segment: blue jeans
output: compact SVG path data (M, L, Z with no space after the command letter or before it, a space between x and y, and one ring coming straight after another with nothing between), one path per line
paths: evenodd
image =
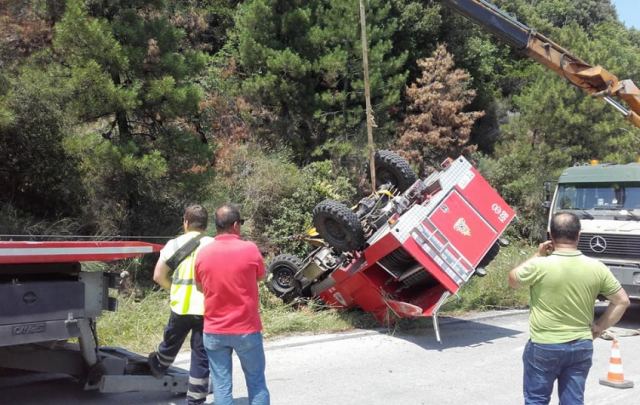
M263 345L262 334L258 332L242 335L204 334L204 344L209 361L213 383L213 389L215 405L233 405L232 390L232 351L235 351L240 361L245 377L250 405L270 405L270 396L266 385L265 372L265 358Z
M584 392L587 375L592 364L593 344L592 340L578 340L560 344L540 344L529 341L526 345L523 356L524 370L524 379L523 384L525 405L548 405L553 389L554 380L558 380L559 405L580 405L584 403Z

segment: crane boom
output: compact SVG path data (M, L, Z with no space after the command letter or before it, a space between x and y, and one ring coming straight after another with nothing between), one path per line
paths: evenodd
M446 5L455 11L478 24L502 40L566 79L574 85L597 97L601 97L619 111L636 127L640 127L640 89L630 80L619 80L617 76L600 66L593 66L587 63L553 41L529 27L485 0L440 0ZM618 101L623 100L627 106Z

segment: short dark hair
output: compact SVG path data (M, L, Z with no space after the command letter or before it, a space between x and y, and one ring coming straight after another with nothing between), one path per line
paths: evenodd
M189 223L189 228L192 228L200 230L206 230L208 223L208 213L206 209L202 206L198 204L193 204L186 207L185 211L182 219Z
M239 208L234 204L225 204L216 210L215 215L215 223L217 231L225 231L232 227L235 222L241 222L241 218Z
M569 212L560 212L555 214L552 218L550 226L550 234L552 239L558 241L577 242L581 228L579 217L573 213Z

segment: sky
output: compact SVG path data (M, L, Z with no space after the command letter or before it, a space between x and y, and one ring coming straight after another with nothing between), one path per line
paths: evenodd
M640 30L640 3L636 0L612 0L612 2L615 6L618 14L619 19L628 27L632 27Z

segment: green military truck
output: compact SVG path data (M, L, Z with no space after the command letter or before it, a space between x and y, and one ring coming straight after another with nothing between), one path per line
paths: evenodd
M599 164L595 164L571 167L564 170L559 179L552 199L546 203L550 213L549 220L554 213L561 211L569 211L578 215L581 219L582 230L579 241L579 248L585 255L599 259L607 265L632 299L640 300L640 162L620 165L608 164ZM547 187L548 197L552 188Z

